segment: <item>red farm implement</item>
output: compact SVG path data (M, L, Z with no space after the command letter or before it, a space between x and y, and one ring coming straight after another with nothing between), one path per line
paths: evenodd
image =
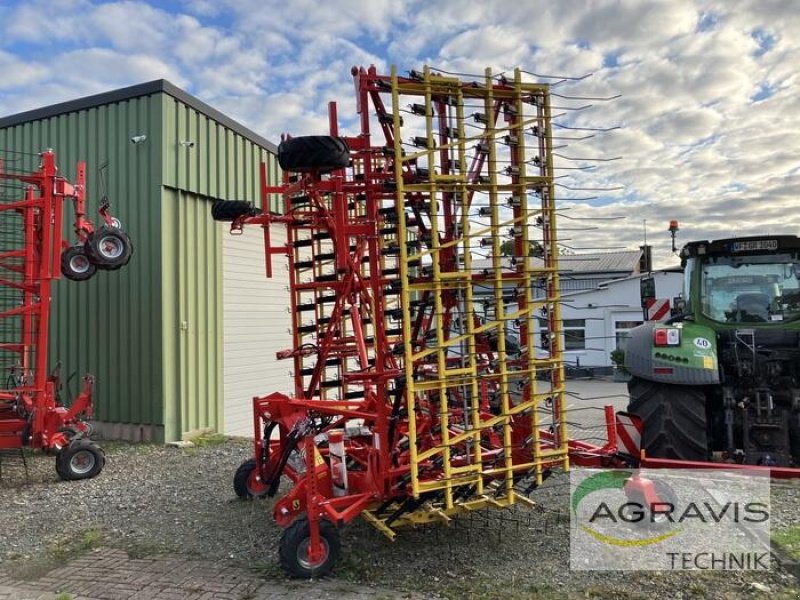
M339 528L360 516L392 540L403 526L450 521L458 513L530 503L528 496L553 471L571 466L736 469L734 465L655 459L641 453L642 423L637 417L605 408L606 444L598 445L567 437L553 172L550 93L547 85L523 81L522 72L466 81L425 70L402 77L354 67L359 134L339 137L336 105L329 105L330 135L285 138L277 149L284 181L268 182L262 168L262 209L242 201L219 201L211 208L214 219L230 222L232 234L250 225L263 227L267 277L272 277L272 255L288 256L292 345L276 356L291 363L295 389L291 395L275 393L253 399L255 453L234 474L234 490L242 498L276 495L282 476L294 485L273 507L275 520L285 529L278 549L282 566L293 576L310 577L329 573L340 551ZM269 230L278 224L287 228L286 245L273 245ZM772 477L797 477L798 469L761 469ZM268 213L270 195L283 198L283 214ZM634 485L652 490L652 483L637 477Z
M71 280L87 280L99 269L118 269L129 261L132 249L129 239L109 213L109 205L105 201L99 211L105 225L97 230L85 215L85 163L78 163L76 183L72 184L58 174L53 151L47 151L38 156L40 163L37 169L24 172L19 165L33 156L7 152L0 161L0 361L7 374L6 386L0 392L0 449L35 448L56 454L56 469L61 479L81 479L95 477L104 466L104 456L101 449L87 438L91 429L83 419L92 415L93 376L86 374L80 394L68 408L59 400L59 369L52 373L47 370L49 328L52 284L63 274ZM63 203L71 200L74 205L74 226L79 243L71 247L63 238Z
M335 104L330 106L330 136L285 138L278 149L283 183L263 182L262 207L273 193L282 196L286 212L278 216L237 201L217 202L212 209L216 220L230 221L232 232L253 224L264 227L268 277L273 254L288 255L294 343L277 357L291 362L295 385L292 396L276 393L253 399L255 455L237 470L233 484L239 497L275 495L282 475L294 482L291 491L274 505L274 517L285 528L280 547L281 565L294 576L308 577L329 572L339 553L338 528L360 516L393 540L401 526L447 521L463 512L530 502L526 496L555 468L568 468L561 343L549 86L523 81L522 71L466 82L426 70L403 77L354 68L360 134L339 138ZM271 245L270 226L286 226L287 245ZM531 323L538 318L544 331L540 348Z

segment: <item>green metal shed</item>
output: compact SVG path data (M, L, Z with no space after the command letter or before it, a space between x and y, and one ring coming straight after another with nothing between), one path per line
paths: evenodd
M172 441L191 431L202 429L246 434L250 432L249 396L288 389L288 367L273 360L288 320L285 281L263 278L263 239L257 230L233 240L210 216L210 202L216 199L259 200L259 164L266 161L271 180L278 177L275 145L163 79L1 118L0 148L20 152L39 152L52 147L62 173L73 179L77 160L87 160L88 207L94 212L101 196L99 168L106 163L107 198L134 242L135 253L129 265L120 271L100 272L88 282L59 281L54 289L50 365L61 360L63 374L93 373L97 377L95 419L101 436L135 440ZM70 381L74 393L80 377ZM265 345L264 334L276 339Z

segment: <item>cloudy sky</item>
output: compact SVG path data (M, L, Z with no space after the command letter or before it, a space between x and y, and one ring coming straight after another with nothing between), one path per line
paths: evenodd
M641 242L645 222L658 266L670 264L668 221L679 219L681 241L758 233L798 233L800 189L800 95L797 90L800 55L800 13L794 0L668 1L626 0L506 0L183 0L102 2L95 0L0 0L0 116L158 78L166 78L273 141L286 131L295 135L326 132L326 101L337 100L345 130L355 122L350 66L374 64L386 73L393 63L403 71L427 64L440 70L480 74L488 66L499 71L518 67L541 74L588 78L555 86L556 104L565 108L556 125L617 129L583 140L561 139L561 155L582 160L560 160L558 166L591 168L558 170L564 244L573 248L636 248ZM564 129L563 138L589 136ZM584 100L579 97L605 98L620 95L615 101Z

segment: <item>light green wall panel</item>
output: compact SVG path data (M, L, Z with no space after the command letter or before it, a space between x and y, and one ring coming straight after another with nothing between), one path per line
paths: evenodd
M162 217L163 320L162 325L164 333L163 359L166 439L179 439L183 433L203 428L222 429L222 262L220 229L210 216L210 199L179 190L165 188L162 198Z

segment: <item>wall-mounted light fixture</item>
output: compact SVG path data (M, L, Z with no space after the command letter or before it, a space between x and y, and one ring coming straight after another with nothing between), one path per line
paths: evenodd
M138 134L131 137L130 140L134 145L137 145L142 143L146 141L147 137L146 135L142 134Z
M188 140L184 140L179 142L181 146L186 148L190 148L194 147L195 143L196 142Z

